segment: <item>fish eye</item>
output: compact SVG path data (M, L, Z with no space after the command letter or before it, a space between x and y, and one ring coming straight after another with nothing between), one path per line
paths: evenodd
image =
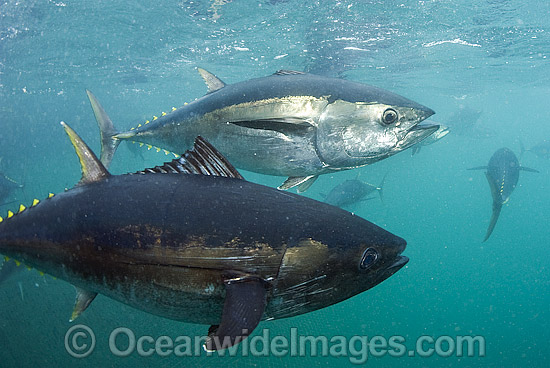
M393 109L391 108L389 108L385 110L382 116L382 120L384 124L388 125L392 124L397 121L398 117L398 116L397 112Z
M359 264L359 268L362 270L365 270L373 266L376 262L378 260L379 254L375 249L371 248L367 248L364 252L362 256L361 260Z

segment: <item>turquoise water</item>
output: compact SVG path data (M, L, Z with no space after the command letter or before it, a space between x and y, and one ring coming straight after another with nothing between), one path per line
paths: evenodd
M347 366L359 361L370 366L428 367L451 366L549 366L550 316L548 241L550 162L529 152L521 156L521 164L541 171L537 174L524 172L489 241L482 243L491 213L491 195L482 171L466 171L468 167L485 165L494 151L505 146L520 154L520 141L530 147L550 137L550 21L547 1L459 1L455 0L423 1L162 1L153 3L133 1L7 1L0 3L0 171L26 186L13 192L9 199L18 202L0 208L1 214L71 187L80 179L79 163L58 121L70 123L96 151L100 150L97 127L84 90L93 90L118 128L126 128L201 96L207 91L195 68L203 67L230 83L270 74L279 69L304 70L371 84L396 92L435 110L434 120L451 126L451 134L412 157L409 150L371 166L321 177L305 195L320 200L334 185L357 176L376 185L387 172L383 203L377 199L355 205L350 210L406 239L409 264L391 278L367 292L329 308L290 319L262 322L251 338L264 331L290 339L294 327L299 335L353 338L358 336L403 337L408 352L422 335L447 342L460 336L483 336L485 356L422 354L398 356L370 354L366 363L350 348L347 356L316 356L307 348L303 356L245 354L242 346L235 356L140 356L116 357L109 347L109 337L116 327L130 328L136 336L204 336L207 326L178 323L146 314L100 295L76 322L91 327L97 339L94 353L82 359L72 358L64 344L74 300L73 286L27 269L0 285L0 367L29 366L238 366L249 367L306 366ZM164 162L165 154L143 150L142 157L122 145L110 171L123 173ZM482 112L475 126L491 132L490 138L473 130L457 135L460 126L470 123L456 118L462 108ZM284 179L245 172L246 179L276 187Z

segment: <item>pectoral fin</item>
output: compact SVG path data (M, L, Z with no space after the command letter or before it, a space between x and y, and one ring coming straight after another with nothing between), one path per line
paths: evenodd
M310 132L313 127L310 121L306 119L288 117L290 118L265 119L261 119L249 121L232 121L229 123L245 128L267 131L275 131L287 135L305 135Z
M266 304L267 284L264 280L253 276L245 276L224 281L226 289L226 295L220 325L214 325L209 328L208 337L204 345L205 351L223 350L239 343L245 339L256 327L262 318Z
M80 288L76 287L76 291L77 293L75 303L71 317L69 321L72 322L83 312L84 312L97 295L97 293L88 291Z
M526 167L522 167L524 166L520 167L520 170L531 172L538 173L540 172L538 170Z

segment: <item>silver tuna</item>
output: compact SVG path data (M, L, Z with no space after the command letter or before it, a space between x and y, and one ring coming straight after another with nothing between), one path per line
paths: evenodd
M437 130L438 126L419 127L420 122L434 114L433 110L391 92L375 87L345 80L325 77L293 71L280 71L270 76L227 85L211 73L199 68L199 72L208 86L207 95L144 124L136 129L121 133L117 132L96 98L88 90L88 95L102 134L102 163L109 164L120 140L129 140L151 145L179 154L192 147L194 137L201 135L211 142L239 168L264 174L290 177L278 188L286 190L297 185L300 192L306 190L320 174L359 167L379 161L403 150L421 141Z

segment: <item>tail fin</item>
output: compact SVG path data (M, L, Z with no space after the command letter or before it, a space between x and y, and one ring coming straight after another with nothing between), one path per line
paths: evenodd
M376 188L380 197L380 201L381 199L382 203L384 203L383 192L383 187L385 183L386 178L388 173L386 173L380 183L378 187Z
M490 236L492 233L498 220L501 210L502 206L503 205L497 202L496 202L494 203L493 204L493 210L489 226L487 230L486 235L483 241L483 242L487 241Z
M121 141L113 137L118 134L118 133L109 117L95 96L88 90L86 90L89 99L100 130L101 146L101 150L100 161L107 169L113 158L115 152Z

